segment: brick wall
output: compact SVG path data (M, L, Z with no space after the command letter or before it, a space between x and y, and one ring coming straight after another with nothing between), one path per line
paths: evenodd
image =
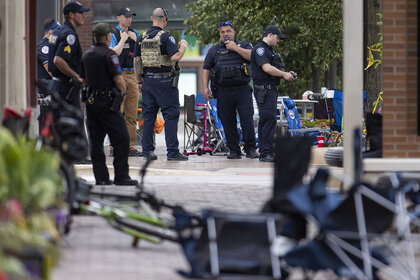
M384 100L383 109L383 156L388 157L411 158L420 157L420 137L417 136L417 26L417 0L383 0L383 19L384 23L383 30L384 37L383 56L383 84L384 92L383 96Z
M83 52L84 52L92 45L93 41L92 35L93 23L93 4L94 0L79 0L80 3L84 6L90 8L90 11L86 13L85 21L84 25L80 26L77 30L79 36L79 40L81 44Z

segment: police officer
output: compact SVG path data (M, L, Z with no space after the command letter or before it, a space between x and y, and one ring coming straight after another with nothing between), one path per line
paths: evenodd
M277 45L279 41L286 38L277 26L271 25L264 30L264 38L252 49L251 56L251 60L252 76L254 84L254 94L259 111L259 122L258 126L259 148L260 156L259 160L263 162L274 162L273 147L274 137L277 121L277 101L278 93L277 88L280 82L280 78L290 81L295 80L296 74L292 71L285 73L284 64L279 54L274 52L273 47Z
M122 93L126 93L126 88L117 54L112 50L108 46L111 40L111 29L108 23L99 23L94 26L93 33L96 43L83 55L82 62L82 75L86 80L88 86L86 99L87 127L89 132L91 157L95 179L97 185L107 185L112 184L109 177L103 146L103 142L107 133L109 135L110 141L114 148L114 159L113 163L115 172L114 181L115 185L136 185L137 181L131 179L129 175L128 156L129 148L128 144L129 138L124 118L120 110L122 98Z
M49 18L44 21L43 27L44 31L44 36L38 43L36 47L37 55L37 76L38 80L44 79L45 80L51 80L52 78L51 74L48 71L48 65L49 43L49 39L52 32L60 25L53 18ZM46 113L49 109L50 100L50 96L45 91L44 93L42 89L38 89L38 94L37 98L39 106L37 110L39 125L39 133L44 125L44 117Z
M38 43L36 47L37 55L37 69L38 79L53 79L48 71L48 64L49 44L49 40L50 36L55 29L60 25L53 18L49 18L44 21L43 27L44 31L44 36Z
M179 95L177 85L177 80L180 72L175 69L175 63L179 61L183 57L188 43L184 39L179 42L179 48L174 38L165 30L168 20L168 14L167 10L159 7L154 10L151 18L154 25L146 32L140 36L136 44L135 56L137 77L142 91L143 119L144 120L142 145L143 149L143 156L153 159L158 159L154 152L153 135L153 131L157 113L160 107L165 123L165 138L167 149L167 160L172 161L185 161L189 158L179 152L179 144L177 135L179 115Z
M51 73L53 77L53 81L52 88L64 99L71 104L79 108L80 108L80 99L79 90L84 81L80 76L80 64L82 55L82 51L75 28L84 25L85 15L90 9L82 6L78 1L71 1L66 4L63 9L64 18L65 18L64 24L58 27L52 34L49 39L49 48L48 69Z
M209 81L211 77L213 95L217 98L218 111L218 115L222 123L226 137L228 147L230 151L227 159L240 159L242 154L239 144L239 134L237 128L237 111L239 115L242 131L245 152L247 158L258 158L258 154L256 151L256 142L253 121L253 112L252 89L249 84L251 78L250 73L249 63L252 46L250 43L236 40L234 27L231 22L227 21L221 23L219 29L220 43L211 48L205 58L203 69L203 95L207 101L210 97Z
M122 74L126 84L127 92L123 102L123 106L126 124L130 138L130 147L129 156L143 156L135 147L137 134L136 133L137 115L139 91L133 65L133 53L137 39L140 35L137 30L130 28L132 17L137 15L127 7L125 8L120 8L117 13L117 19L119 23L113 30L112 35L112 40L109 46L111 48L118 54L122 69Z

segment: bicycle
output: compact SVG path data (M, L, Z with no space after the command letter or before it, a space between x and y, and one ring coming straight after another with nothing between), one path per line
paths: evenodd
M139 240L144 240L151 243L159 243L164 240L175 242L179 241L178 234L175 228L175 219L172 213L181 206L171 205L144 190L144 178L149 164L152 160L148 159L145 163L140 171L140 181L136 187L136 192L132 195L100 191L93 191L91 190L83 195L79 195L82 210L105 218L110 225L114 228L133 237L132 247L137 247Z

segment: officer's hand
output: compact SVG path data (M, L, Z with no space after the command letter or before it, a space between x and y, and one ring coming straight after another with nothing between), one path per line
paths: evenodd
M125 42L128 38L129 36L129 34L125 32L120 31L120 35L121 41Z
M230 50L235 51L236 47L237 49L237 44L233 41L226 41L225 44L227 49Z
M179 46L182 47L180 46L185 46L185 48L188 46L188 42L185 40L183 39L179 41Z
M207 100L205 101L209 101L211 96L211 92L210 92L209 88L204 88L203 91L203 97Z
M290 81L294 80L294 78L292 74L290 73L292 72L284 72L283 77L285 80Z
M86 83L84 79L79 76L77 76L76 79L80 84L85 85L86 85Z
M137 37L136 33L132 31L128 31L128 34L131 39L132 40L136 42L137 41Z

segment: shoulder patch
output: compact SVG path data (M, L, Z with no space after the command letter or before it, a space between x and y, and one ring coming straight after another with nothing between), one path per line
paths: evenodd
M117 55L113 55L112 54L111 59L114 65L119 65L119 60Z
M49 43L54 44L56 43L57 37L56 35L51 35L49 39Z
M256 52L259 56L261 56L265 53L265 49L262 47L261 47L257 49Z
M66 40L69 45L73 45L75 43L76 39L74 35L73 34L69 34L66 38Z
M42 53L44 54L48 54L49 52L49 47L47 46L43 46L41 50Z
M176 42L173 36L170 36L169 39L173 44L176 44Z

